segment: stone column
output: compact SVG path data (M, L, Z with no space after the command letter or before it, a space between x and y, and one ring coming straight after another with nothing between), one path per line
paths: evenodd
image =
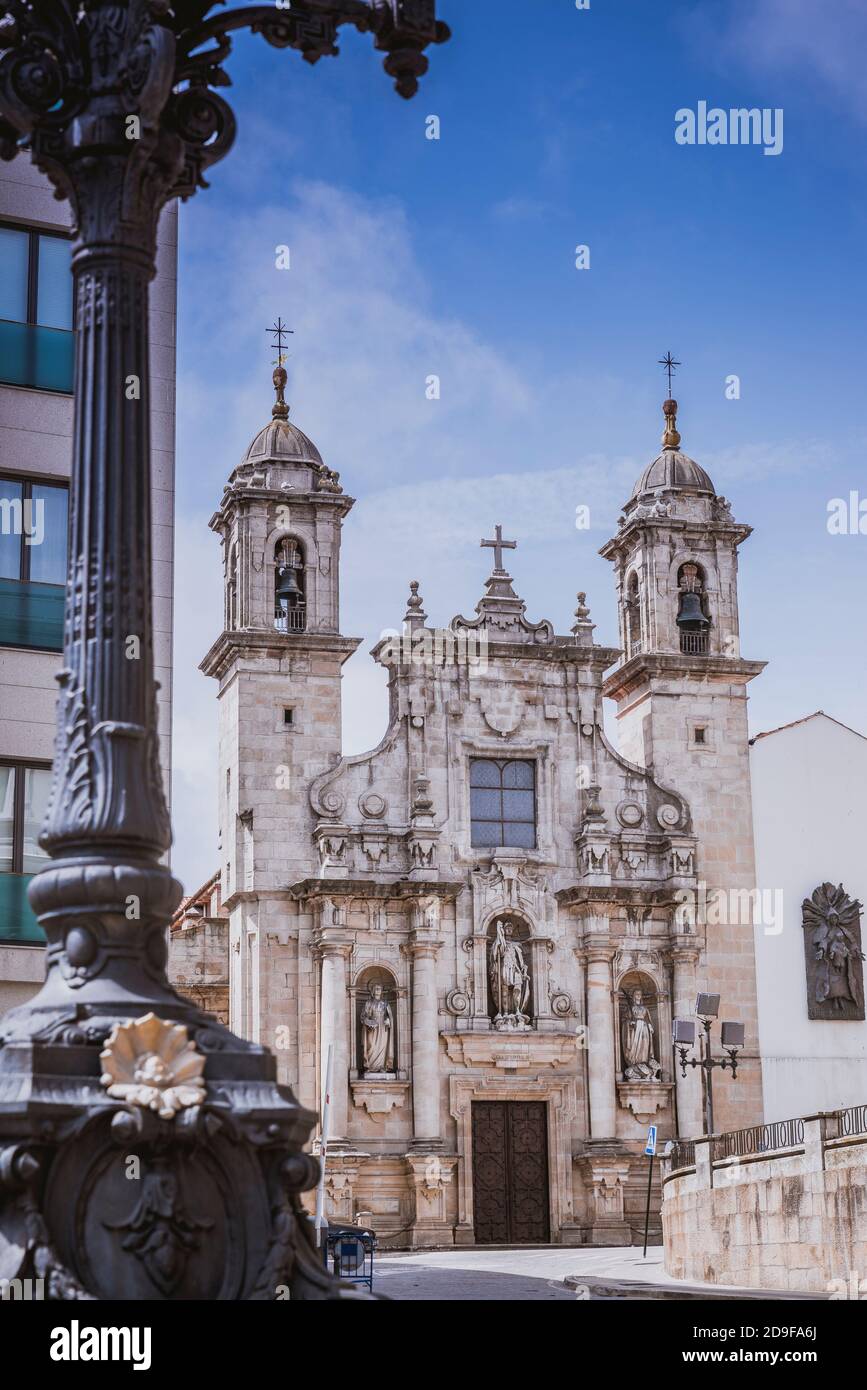
M676 1050L672 1049L672 1060L676 1090L677 1118L676 1131L679 1137L689 1139L702 1135L704 1128L701 1070L688 1067L686 1077L682 1076ZM695 949L674 949L671 954L672 962L672 1018L693 1019L697 992L695 972L699 954ZM690 1050L690 1055L700 1056L699 1028L696 1024L696 1047Z
M590 1126L592 1139L613 1138L616 1132L616 1088L614 1014L611 963L615 952L610 947L589 947L586 952L587 1034L589 1073Z
M324 1088L326 1075L329 1045L333 1044L333 1054L329 1145L347 1141L348 1120L349 1021L347 1003L348 996L346 963L352 946L344 941L326 939L318 943L321 962L320 1023L320 1086Z
M440 1135L438 1014L436 979L436 955L442 943L414 933L406 948L412 959L412 1050L413 1148L430 1149L443 1143Z

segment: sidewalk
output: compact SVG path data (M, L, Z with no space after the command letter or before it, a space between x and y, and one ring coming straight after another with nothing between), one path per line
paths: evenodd
M513 1275L557 1281L575 1290L578 1298L587 1290L595 1298L802 1300L806 1297L812 1301L823 1296L788 1293L783 1291L746 1289L707 1283L689 1283L671 1278L663 1268L662 1246L649 1246L646 1258L642 1258L641 1247L547 1247L493 1247L386 1253L377 1256L377 1265L410 1269L414 1266L440 1270L450 1269Z

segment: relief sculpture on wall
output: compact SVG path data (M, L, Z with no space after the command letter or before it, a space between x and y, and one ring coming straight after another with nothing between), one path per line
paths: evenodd
M860 918L862 904L850 898L841 885L823 883L802 905L809 1020L863 1021L865 1017Z

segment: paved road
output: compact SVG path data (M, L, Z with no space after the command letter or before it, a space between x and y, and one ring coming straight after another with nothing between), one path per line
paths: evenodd
M450 1301L575 1301L575 1293L556 1281L497 1271L436 1268L414 1259L405 1263L396 1261L377 1262L374 1284L375 1291L395 1300Z

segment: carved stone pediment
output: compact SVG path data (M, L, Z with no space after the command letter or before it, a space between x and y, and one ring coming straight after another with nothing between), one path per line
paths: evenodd
M577 1041L575 1032L553 1034L523 1033L510 1036L501 1032L486 1032L474 1033L442 1034L450 1061L470 1067L489 1066L508 1071L532 1070L542 1067L557 1068L575 1063Z
M477 921L484 919L493 910L526 912L534 922L541 923L547 918L546 903L549 890L548 877L530 860L525 859L520 853L512 850L494 850L489 870L479 870L473 876L473 887L477 908Z

